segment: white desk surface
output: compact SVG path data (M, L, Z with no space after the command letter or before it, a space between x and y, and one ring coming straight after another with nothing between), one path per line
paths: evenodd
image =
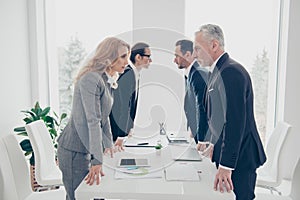
M167 145L166 138L158 135L156 138L151 138L157 140L160 136L163 146L159 154L154 148L138 147L139 148L132 147L128 147L122 152L115 153L113 159L105 155L103 169L105 175L101 179L100 185L95 184L91 186L87 185L84 180L75 191L76 200L84 200L96 198L119 199L162 200L193 200L197 199L214 200L231 200L235 199L233 192L229 193L221 193L213 190L213 183L216 170L215 165L207 158L203 158L203 161L199 162L193 162L197 169L197 170L201 170L199 181L166 181L164 174L162 178L132 179L115 179L114 176L117 164L120 158L128 157L141 158L148 158L150 161L150 166L149 171L164 170L165 167L172 165L173 161L171 155L172 149L184 149L184 147L173 145Z

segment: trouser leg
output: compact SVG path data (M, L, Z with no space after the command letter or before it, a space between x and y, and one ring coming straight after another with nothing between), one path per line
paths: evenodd
M89 170L89 162L88 154L70 151L60 147L59 149L58 147L58 155L59 167L62 172L63 178L63 182L67 195L66 199L69 200L75 200L75 191L76 189L82 181L87 174Z
M252 169L254 170L234 170L232 174L232 178L234 189L235 190L233 190L236 196L236 200L253 200L255 197L255 192L254 194L255 188L257 174L256 173L256 169Z

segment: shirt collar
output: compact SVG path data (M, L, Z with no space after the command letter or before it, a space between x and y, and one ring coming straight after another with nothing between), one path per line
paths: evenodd
M185 69L184 74L187 78L188 77L192 66L193 66L196 61L196 59L186 68Z
M119 75L120 74L116 73L112 76L108 73L105 71L106 78L107 78L106 82L110 84L110 86L114 89L116 89L118 86L117 82Z
M112 76L108 73L105 71L105 76L106 74L107 79L112 79L114 77Z
M208 68L209 72L213 73L211 72L213 72L216 65L219 60L225 53L225 50L215 61L209 68L209 70Z

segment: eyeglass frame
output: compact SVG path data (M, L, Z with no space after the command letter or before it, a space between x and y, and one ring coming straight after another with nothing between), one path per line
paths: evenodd
M148 59L151 59L151 55L145 54L141 54L139 55L143 57L144 56L148 57Z

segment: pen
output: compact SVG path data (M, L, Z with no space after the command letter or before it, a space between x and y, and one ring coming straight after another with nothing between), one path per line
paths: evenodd
M139 143L136 145L148 145L150 143L146 142L142 142L144 143Z

